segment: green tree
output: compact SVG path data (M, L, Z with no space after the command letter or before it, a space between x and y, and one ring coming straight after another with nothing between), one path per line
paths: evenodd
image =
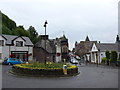
M24 25L19 25L18 28L20 28L24 30L25 30L23 26Z
M108 51L105 52L107 65L109 65L110 56L110 52Z
M107 51L105 53L107 60L111 59L110 58L110 53L111 52Z
M30 33L26 30L25 30L23 26L19 26L14 30L13 34L16 35L23 36L30 37Z
M12 33L12 31L7 27L3 24L2 27L2 34L4 34L11 35Z
M0 26L2 26L2 30L0 32L2 32L2 34L11 35L24 36L29 37L33 43L34 45L39 39L40 41L40 38L37 31L36 31L34 27L30 26L28 30L24 30L26 29L21 25L17 27L15 22L12 20L6 15L2 13L2 17L0 17L1 22L2 20L2 25L0 22L1 25Z
M6 15L2 13L2 24L6 26L8 29L12 30L16 28L16 23L7 16Z
M110 59L112 63L116 63L117 59L118 55L117 57L117 52L115 51L111 51L111 59Z
M28 30L29 34L30 32L30 37L29 37L33 43L34 45L40 38L38 35L38 33L33 26L30 26Z
M2 14L2 18L0 18L1 21L2 19L2 34L11 35L13 34L13 29L14 31L16 27L16 23L7 16L5 14L1 13Z

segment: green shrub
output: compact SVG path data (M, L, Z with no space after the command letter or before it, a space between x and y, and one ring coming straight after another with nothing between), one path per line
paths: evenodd
M117 52L115 51L111 51L111 61L117 61Z
M110 52L108 51L105 52L106 58L108 61L110 58Z
M102 63L106 63L107 59L108 58L104 57L102 59Z
M116 64L117 62L117 56L118 58L117 53L116 51L111 51L111 55L110 62L112 64Z
M116 60L119 62L120 62L120 60Z
M117 60L117 64L120 65L120 60Z
M108 58L104 57L103 56L102 61L106 61L107 59Z

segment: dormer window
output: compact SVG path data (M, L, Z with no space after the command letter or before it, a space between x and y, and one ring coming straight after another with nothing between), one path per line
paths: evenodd
M16 41L16 46L19 47L23 47L23 41Z
M0 40L0 46L4 46L4 40Z

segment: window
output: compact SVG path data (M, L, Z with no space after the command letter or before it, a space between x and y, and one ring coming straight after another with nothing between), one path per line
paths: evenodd
M0 40L0 46L4 46L4 40Z
M16 41L16 46L21 47L23 47L23 41Z
M65 53L69 52L68 51L68 47L67 46L63 46L62 48L62 52Z
M17 60L14 58L9 59L12 61L13 61Z

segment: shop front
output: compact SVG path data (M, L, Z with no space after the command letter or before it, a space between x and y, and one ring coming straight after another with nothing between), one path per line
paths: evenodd
M17 58L22 60L23 61L28 61L28 58L29 54L28 56L28 51L11 51L11 53L10 57L13 58Z

